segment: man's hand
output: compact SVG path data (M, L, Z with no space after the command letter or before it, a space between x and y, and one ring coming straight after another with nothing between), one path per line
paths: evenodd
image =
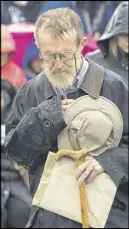
M81 185L86 179L86 183L90 183L97 175L103 172L104 172L104 171L101 165L91 156L86 156L85 161L85 162L76 169L75 176L78 182L78 185Z
M64 99L66 100L62 100L62 108L63 112L67 110L68 108L75 100L71 99Z

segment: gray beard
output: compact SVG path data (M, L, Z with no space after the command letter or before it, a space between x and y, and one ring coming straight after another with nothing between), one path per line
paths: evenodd
M70 76L70 78L67 74L66 77L64 74L64 77L57 74L55 77L55 75L51 75L45 71L47 75L48 79L53 86L57 88L62 89L62 88L65 89L72 85L72 84L74 81L76 77L76 75L74 76Z

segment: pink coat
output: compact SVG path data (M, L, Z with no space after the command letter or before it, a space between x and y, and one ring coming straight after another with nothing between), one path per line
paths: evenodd
M1 25L1 31L2 29L1 36L1 54L5 54L12 53L12 54L6 63L1 67L1 71L2 79L7 80L13 85L20 88L21 87L26 83L26 77L22 69L17 65L13 62L14 54L15 56L16 50L15 41L14 41L12 36L10 32L8 31L7 26L3 25Z

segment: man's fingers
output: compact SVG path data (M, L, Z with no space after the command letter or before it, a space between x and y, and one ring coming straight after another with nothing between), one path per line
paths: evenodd
M62 107L63 112L67 110L68 108L75 100L71 99L66 99L61 101Z
M93 169L90 165L83 173L78 180L78 182L77 182L79 186L89 177L93 170Z
M104 172L104 170L101 166L97 166L99 167L95 169L97 170L93 170L89 177L87 178L86 182L87 184L91 182L97 175Z
M76 169L75 176L78 181L78 185L82 184L86 179L87 184L88 183L91 182L97 175L103 172L104 172L104 170L100 164L92 157L88 156L87 155L85 159L86 161Z
M84 173L84 171L88 169L90 163L91 162L87 161L81 165L76 169L75 176L77 180L78 180L80 176Z
M65 111L66 111L66 110L68 106L66 105L62 105L62 110Z
M89 184L97 175L98 173L99 175L99 172L95 170L94 169L86 180L86 183Z
M74 102L76 100L70 99L66 99L61 101L62 105L68 105Z

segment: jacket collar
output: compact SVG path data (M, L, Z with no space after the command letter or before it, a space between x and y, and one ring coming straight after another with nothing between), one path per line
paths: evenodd
M103 81L104 75L104 68L101 66L97 64L89 59L85 58L89 63L89 67L87 71L84 79L82 84L80 88L86 93L90 95L92 97L97 99L99 97Z

